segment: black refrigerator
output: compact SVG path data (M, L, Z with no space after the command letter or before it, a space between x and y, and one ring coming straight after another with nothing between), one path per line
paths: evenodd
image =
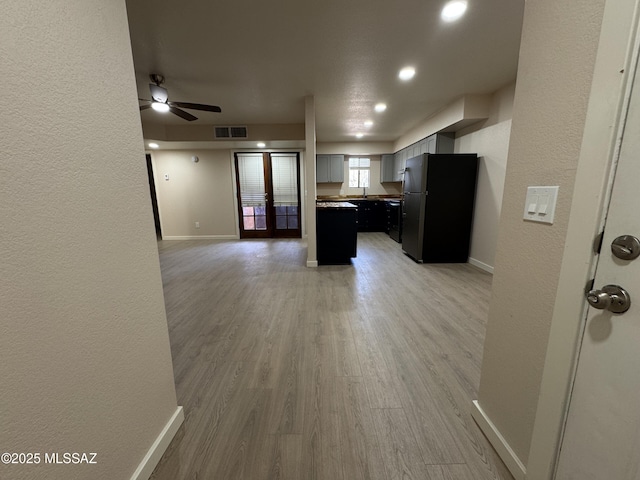
M478 158L476 154L423 154L407 160L404 174L403 189L403 215L402 250L417 262L432 263L463 263L468 261L478 167Z

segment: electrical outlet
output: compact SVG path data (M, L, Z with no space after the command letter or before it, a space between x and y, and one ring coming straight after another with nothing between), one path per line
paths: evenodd
M200 224L199 222L195 222L195 228L198 229L200 228Z

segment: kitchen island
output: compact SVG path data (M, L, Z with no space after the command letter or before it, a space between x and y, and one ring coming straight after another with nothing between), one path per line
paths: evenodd
M317 253L319 265L349 264L352 258L357 256L357 206L348 202L318 202L316 206L317 222Z

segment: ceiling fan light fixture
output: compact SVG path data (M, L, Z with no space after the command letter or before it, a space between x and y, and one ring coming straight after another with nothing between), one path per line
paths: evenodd
M170 108L168 104L160 102L153 102L150 106L156 111L164 113L169 112Z

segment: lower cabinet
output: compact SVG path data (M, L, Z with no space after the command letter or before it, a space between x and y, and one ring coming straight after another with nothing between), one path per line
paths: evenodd
M353 201L353 200L349 202L358 205L357 211L358 231L369 232L383 232L387 231L387 218L386 205L384 201L372 200L361 200Z
M354 208L340 208L318 207L316 211L317 213L317 231L316 235L317 241L317 256L319 265L349 264L352 258L357 256L357 210Z

